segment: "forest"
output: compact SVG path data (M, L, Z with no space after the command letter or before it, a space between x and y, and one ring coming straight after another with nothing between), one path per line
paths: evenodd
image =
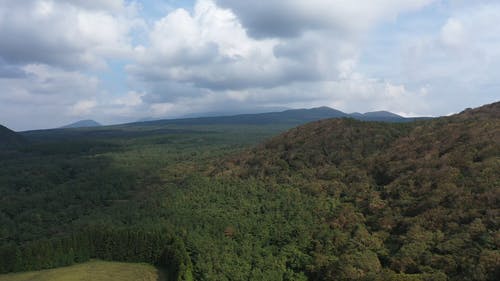
M23 132L24 144L0 151L0 271L4 273L57 267L82 262L94 258L113 261L147 262L166 269L172 280L314 280L364 280L368 281L397 280L437 281L446 280L498 280L500 271L500 102L450 116L404 123L367 122L346 118L320 120L296 127L292 124L156 124Z

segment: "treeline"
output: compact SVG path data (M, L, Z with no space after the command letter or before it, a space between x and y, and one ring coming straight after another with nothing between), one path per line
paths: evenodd
M112 261L131 262L144 262L166 268L171 280L192 280L192 264L183 242L164 229L158 228L149 230L133 228L114 228L103 226L94 226L80 231L76 231L67 236L50 239L43 239L26 243L20 246L13 244L3 245L0 249L0 273L38 270L70 265L76 263L87 261L92 258Z

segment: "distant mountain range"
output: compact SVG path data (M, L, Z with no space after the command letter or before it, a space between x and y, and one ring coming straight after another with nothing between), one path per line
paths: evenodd
M26 140L20 135L4 126L0 125L0 149L4 149L17 148L25 144Z
M103 126L97 122L93 120L82 120L74 123L72 123L62 127L60 127L64 129L69 128L79 128L94 127L98 127Z
M422 119L429 119L425 117L406 118L396 114L386 111L380 111L364 113L353 113L349 114L338 110L327 107L318 107L309 109L292 109L276 112L216 116L196 117L156 120L145 120L129 123L110 126L104 126L93 120L82 120L59 128L47 130L39 130L23 132L23 135L28 136L38 135L38 132L43 132L50 131L54 134L69 136L71 135L64 129L73 129L82 128L87 132L80 132L76 131L71 134L80 135L84 133L88 135L87 131L99 128L99 134L104 135L107 133L116 133L115 129L120 128L121 131L126 128L143 127L158 127L170 125L188 126L193 125L281 125L285 127L292 127L319 120L335 118L351 118L364 121L375 121L395 123L399 123L410 122Z
M406 118L396 114L386 111L380 111L364 113L354 113L350 114L334 109L327 107L318 107L310 109L294 109L277 112L250 114L243 114L228 116L218 116L174 119L169 119L137 122L126 125L140 124L141 126L146 125L166 125L170 124L185 125L194 125L239 124L257 125L272 124L288 124L297 125L319 120L333 118L352 118L364 121L376 121L400 123L403 122L411 122L420 119L425 119L425 117L411 118Z
M388 111L375 111L373 112L368 112L363 114L359 113L353 113L349 114L350 116L351 117L359 120L372 121L383 121L390 122L411 121L415 120L416 118L406 118ZM421 119L422 118L418 118L417 119Z

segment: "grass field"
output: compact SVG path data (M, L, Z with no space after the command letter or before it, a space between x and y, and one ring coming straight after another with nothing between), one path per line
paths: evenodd
M89 262L66 267L46 270L0 275L0 281L167 281L161 271L153 266L146 264L140 264L99 261L95 260Z

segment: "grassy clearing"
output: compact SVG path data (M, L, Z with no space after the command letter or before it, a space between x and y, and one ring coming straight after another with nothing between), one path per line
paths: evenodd
M161 271L153 266L146 264L141 264L99 261L94 260L89 262L66 267L46 270L8 274L0 275L0 281L166 281L166 279Z

